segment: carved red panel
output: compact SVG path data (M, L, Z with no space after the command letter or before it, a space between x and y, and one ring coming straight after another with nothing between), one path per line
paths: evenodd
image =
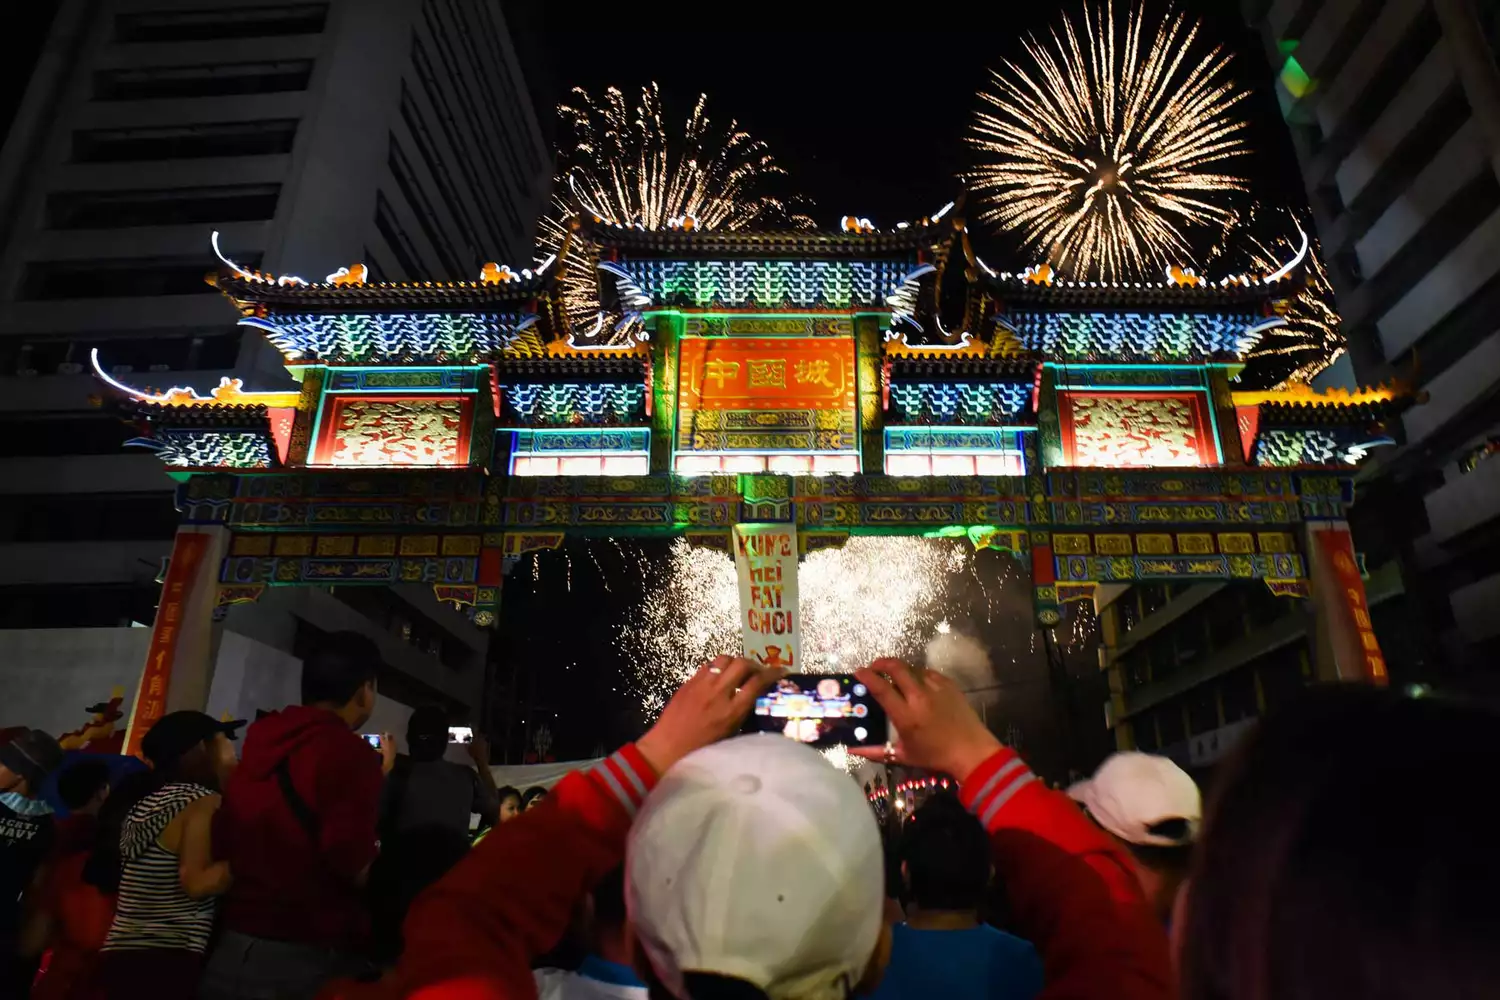
M1119 468L1152 467L1217 466L1220 462L1204 395L1197 392L1066 392L1058 394L1064 461L1069 466Z
M464 465L468 463L473 401L469 396L404 396L352 395L328 397L312 464L351 467L407 467Z

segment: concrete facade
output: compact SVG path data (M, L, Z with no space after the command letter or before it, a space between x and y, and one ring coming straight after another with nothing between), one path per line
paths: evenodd
M92 404L91 350L115 376L139 385L213 387L223 375L241 376L252 389L290 385L277 353L257 334L242 336L233 307L201 280L216 264L208 238L217 229L225 253L250 266L319 278L341 266L364 262L375 280L473 278L485 260L530 264L535 223L550 182L550 160L498 5L478 0L293 0L253 6L230 0L63 0L0 158L0 628L86 628L109 633L151 620L159 588L156 579L174 533L171 483L154 457L120 447L130 432ZM232 608L225 628L289 655L307 629L352 628L377 636L393 668L411 676L417 688L473 708L482 687L486 636L422 591L394 591L384 613L362 612L328 592L286 592L251 608ZM105 643L140 669L133 645Z
M1396 448L1377 452L1354 516L1355 539L1372 566L1395 559L1412 600L1410 625L1429 637L1415 673L1440 675L1482 672L1500 646L1500 622L1488 597L1500 591L1500 495L1489 460L1472 461L1487 444L1500 442L1500 151L1500 78L1495 48L1500 26L1490 5L1462 0L1246 0L1242 9L1263 40L1301 167L1349 342L1349 360L1328 371L1322 382L1371 385L1398 375L1415 381L1429 398L1404 414Z

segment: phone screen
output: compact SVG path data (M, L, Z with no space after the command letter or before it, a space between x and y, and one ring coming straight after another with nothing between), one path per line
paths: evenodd
M371 746L376 749L381 749L381 738L379 734L373 734L367 733L360 736Z
M473 742L473 732L472 727L448 727L449 743L466 744Z
M851 675L792 674L781 679L774 688L760 697L746 725L746 731L775 732L819 748L836 745L862 746L883 744L887 739L888 728L885 713L863 684Z

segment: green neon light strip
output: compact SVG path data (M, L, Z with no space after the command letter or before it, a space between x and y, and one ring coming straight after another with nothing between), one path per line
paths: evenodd
M317 443L320 439L321 424L324 417L326 402L329 396L326 386L326 373L324 383L319 393L318 403L311 435L308 441L307 450L303 458L304 462L311 466L313 456L317 449Z

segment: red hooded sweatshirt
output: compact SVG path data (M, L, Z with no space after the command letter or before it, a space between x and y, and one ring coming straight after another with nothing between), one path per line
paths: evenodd
M413 903L403 928L406 947L397 966L378 984L335 983L319 996L323 1000L533 1000L537 994L529 963L560 939L581 896L623 858L630 822L656 781L656 775L632 744L584 774L570 773L539 806L498 827L461 862ZM1008 891L1018 932L1033 942L1044 960L1046 983L1037 1000L1170 1000L1176 994L1166 937L1147 906L1124 854L1064 794L1045 788L1012 750L1002 749L974 771L963 784L960 798L990 832L994 861Z
M229 779L214 824L214 853L229 863L234 882L220 914L225 926L244 935L356 952L365 946L369 928L360 886L362 875L377 855L377 819L382 777L379 755L330 710L295 705L257 720L246 732L240 763ZM304 823L289 802L278 773L284 763L293 789L310 814Z

